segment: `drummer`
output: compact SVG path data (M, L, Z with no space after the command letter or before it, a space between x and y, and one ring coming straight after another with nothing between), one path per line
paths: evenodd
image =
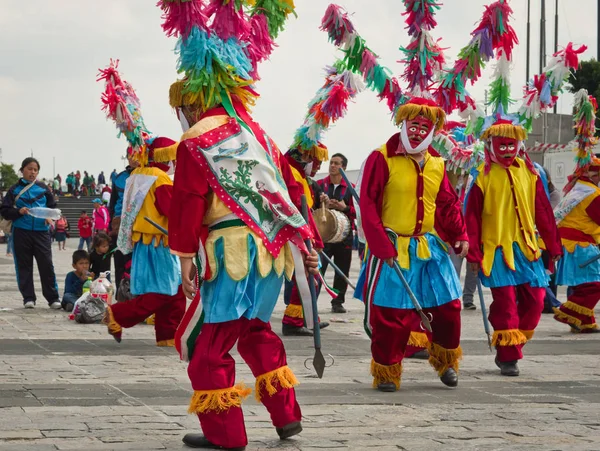
M346 171L348 160L342 153L336 153L331 158L329 166L329 175L317 182L322 190L319 201L314 207L319 208L323 202L327 208L341 212L348 217L351 227L346 236L341 242L331 243L325 242L324 253L333 259L334 263L348 278L352 259L354 222L356 218L356 214L351 193L340 172L340 168ZM347 312L344 306L348 284L345 279L336 273L334 279L333 288L339 292L338 297L332 300L332 312L340 314ZM324 275L328 265L327 261L322 261L322 272Z

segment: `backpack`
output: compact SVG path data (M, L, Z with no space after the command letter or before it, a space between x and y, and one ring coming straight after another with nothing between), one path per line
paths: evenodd
M106 310L106 304L102 299L93 297L90 295L83 299L78 301L78 308L74 315L75 322L88 324L95 323L100 323L104 317Z

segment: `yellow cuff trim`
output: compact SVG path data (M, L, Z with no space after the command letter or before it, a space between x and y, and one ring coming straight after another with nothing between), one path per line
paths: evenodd
M553 309L555 316L556 319L562 320L566 322L567 324L571 324L581 328L582 323L581 320L565 313L558 308L554 307Z
M198 414L212 411L217 412L222 412L228 410L233 407L240 407L243 400L251 394L251 389L246 388L243 384L238 384L233 387L216 390L198 390L194 392L188 409L188 413L193 414Z
M420 332L416 332L412 331L409 338L408 345L411 346L419 348L427 348L429 345L429 340L426 333Z
M593 324L580 325L579 328L583 330L588 329L597 329L598 327L597 323L593 323Z
M402 371L402 367L401 363L397 363L393 365L389 366L379 364L372 360L371 365L371 374L374 378L373 383L373 388L377 388L380 383L387 382L392 382L396 385L396 389L400 389L400 384Z
M195 258L197 254L195 253L186 253L175 251L171 249L170 252L173 256L174 255L181 257L190 258Z
M155 325L155 316L154 314L150 316L145 320L145 321L147 325Z
M255 399L260 402L263 389L265 388L270 397L274 395L281 389L285 389L292 388L300 383L299 382L292 371L288 366L284 366L277 369L259 376L256 378L255 391Z
M534 335L534 330L520 330L521 333L525 336L528 341L531 340Z
M169 340L164 340L158 341L156 345L159 347L175 347L175 340L173 339L167 339Z
M449 368L453 368L458 374L459 368L459 360L461 360L463 355L461 346L455 349L446 349L434 343L432 343L429 350L430 355L429 362L441 377Z
M514 346L527 343L527 337L523 333L523 332L517 329L511 329L509 330L502 330L494 331L492 339L492 346Z
M286 308L284 315L293 318L298 318L302 319L304 318L302 305L295 305L289 304Z
M106 313L104 317L102 322L108 327L110 334L117 334L121 332L122 332L122 327L118 324L114 318L114 315L110 306L107 306Z
M589 317L593 317L594 315L594 310L581 306L571 301L568 301L563 304L564 308L572 311Z

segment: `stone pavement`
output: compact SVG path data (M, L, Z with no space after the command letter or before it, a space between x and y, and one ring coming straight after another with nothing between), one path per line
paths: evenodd
M534 340L526 346L519 379L501 377L487 348L479 310L463 312L463 359L458 389L444 387L426 361L406 360L401 391L393 394L380 393L371 389L369 342L362 329L362 304L355 300L347 302L350 312L346 315L330 315L327 298L321 296L322 319L337 321L323 332L323 351L336 359L320 381L303 363L313 355L311 338L284 338L291 366L300 381L298 396L303 412L304 431L293 439L280 443L264 409L250 396L244 406L250 443L247 450L279 449L296 450L519 450L600 450L600 362L597 336L576 336L544 314ZM0 450L128 450L183 449L180 438L188 431L198 430L197 418L185 414L191 391L184 363L180 362L174 350L154 347L153 328L144 324L125 331L122 344L116 344L101 325L81 325L68 320L66 312L50 310L41 298L35 310L23 310L11 261L0 256ZM54 252L61 291L76 241L69 239L67 252ZM237 355L239 381L254 385L250 372ZM279 332L284 302L279 303L272 323ZM358 266L356 260L351 278L356 281Z

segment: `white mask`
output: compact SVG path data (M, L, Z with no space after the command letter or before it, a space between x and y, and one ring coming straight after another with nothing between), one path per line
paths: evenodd
M310 176L312 172L313 168L313 162L311 161L305 165L304 170L306 176Z
M436 128L432 128L430 132L426 138L415 148L412 147L408 137L406 120L403 122L400 136L402 144L407 153L412 154L417 154L422 152L428 149L431 144L433 140L433 136Z
M182 108L177 108L176 111L177 111L177 115L181 125L183 133L187 132L190 128L190 126L186 118L181 109Z

